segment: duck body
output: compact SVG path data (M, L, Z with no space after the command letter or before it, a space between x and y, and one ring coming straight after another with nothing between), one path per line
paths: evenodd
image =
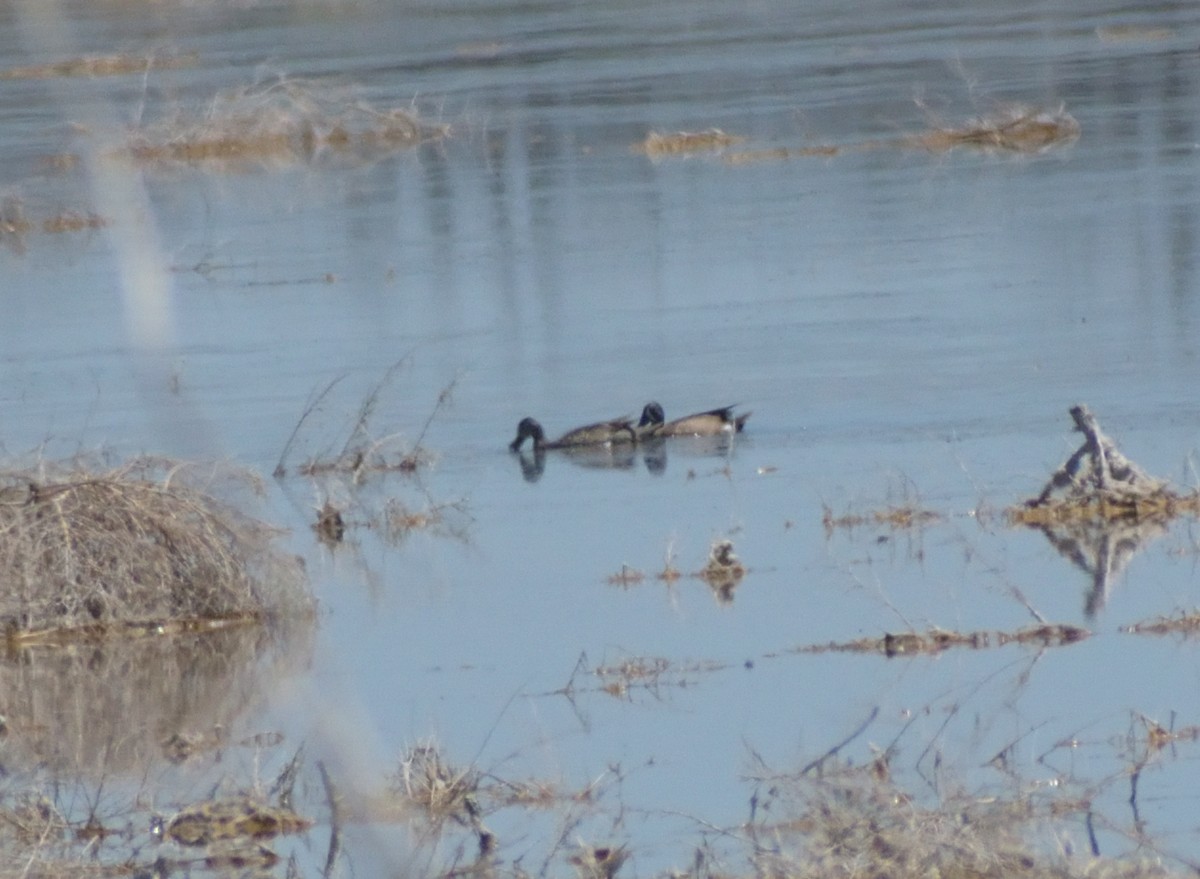
M752 413L748 412L736 415L732 412L736 404L690 415L666 422L663 407L656 402L649 402L644 408L637 429L641 438L677 436L712 436L742 432L745 423Z
M519 451L525 440L530 438L535 451L637 442L638 435L631 419L626 417L608 420L587 425L571 430L555 440L547 441L542 427L539 422L527 416L519 422L517 435L509 447L511 451Z

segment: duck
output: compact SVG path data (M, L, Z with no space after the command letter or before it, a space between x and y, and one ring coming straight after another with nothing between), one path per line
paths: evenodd
M732 411L736 404L690 415L667 422L663 408L659 403L653 401L645 404L637 427L640 437L677 436L710 436L742 432L745 423L752 413L746 412L735 416Z
M606 445L637 442L638 435L631 418L623 417L586 425L569 431L554 441L547 441L542 427L538 421L530 417L525 417L519 422L516 437L509 447L512 452L519 451L526 438L532 439L534 452L552 449L560 449L593 445Z

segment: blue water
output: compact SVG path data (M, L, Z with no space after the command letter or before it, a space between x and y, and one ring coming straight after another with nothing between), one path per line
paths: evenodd
M26 6L0 9L0 68L56 61L54 39L79 54L170 49L198 53L198 66L122 77L0 80L0 187L36 219L63 207L112 214L83 165L65 176L38 170L42 155L89 151L145 189L160 245L126 229L0 239L0 421L7 450L68 454L81 447L227 459L270 474L312 393L344 377L305 428L259 514L292 529L287 548L304 556L322 609L312 667L283 681L267 714L237 717L250 729L272 722L368 790L415 740L434 735L453 761L578 789L619 767L626 777L577 836L631 846L639 876L688 863L704 822L729 827L748 819L750 752L783 771L806 765L880 711L845 755L858 762L895 742L893 770L923 797L932 753L948 784L983 790L1024 779L1089 790L1118 829L1131 826L1124 787L1106 780L1128 764L1118 740L1139 730L1137 715L1194 725L1195 645L1118 633L1119 626L1194 605L1195 537L1184 523L1134 557L1095 616L1084 613L1089 580L1036 533L1008 528L1001 510L1033 494L1076 445L1066 409L1086 401L1125 451L1149 471L1190 488L1200 428L1197 377L1197 20L1187 3L1134 13L1122 6L885 4L866 13L836 5L765 3L324 5L60 8L59 29L38 31ZM248 167L133 167L113 158L134 126L203 116L218 92L279 80L303 80L340 106L405 107L451 134L416 148ZM537 416L550 433L639 409L656 398L671 417L734 402L755 413L727 455L670 445L665 469L585 467L553 454L532 483L506 448L521 416ZM1038 156L878 147L880 141L989 113L1005 100L1071 113L1082 129L1078 141ZM300 462L339 449L364 397L398 361L369 427L413 443L445 387L454 389L420 440L435 458L415 479L397 474L362 487L296 475ZM1014 646L904 660L794 649L932 627L1011 632L1041 617L1095 630L1086 642L1045 652ZM411 508L458 503L443 525L389 543L377 528L351 527L347 546L322 549L307 526L326 497L351 508L362 523L395 497ZM1175 852L1196 853L1187 742L1142 780L1146 819ZM731 150L836 145L840 154L733 165L715 154L651 159L631 149L649 133L713 128L747 138ZM165 267L167 328L141 337L117 245L133 238ZM509 809L494 818L503 856L566 867L551 818ZM720 603L701 580L657 581L668 554L684 573L701 568L713 539L728 536L750 571L731 603ZM574 704L560 693L575 671L640 657L669 660L661 682L614 699L579 672ZM860 513L913 502L944 517L923 531L823 530L822 511ZM404 859L373 833L354 831L358 863ZM608 582L625 564L648 576L628 589ZM1146 29L1118 41L1097 30L1126 24ZM1012 744L1008 777L987 763ZM1085 740L1081 750L1053 749L1068 734ZM81 116L107 123L102 130L72 128Z

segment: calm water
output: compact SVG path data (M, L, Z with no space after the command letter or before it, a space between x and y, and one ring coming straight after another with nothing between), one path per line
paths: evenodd
M1126 851L1134 822L1126 786L1107 780L1129 766L1124 736L1143 733L1139 714L1179 728L1196 724L1200 662L1194 642L1121 635L1119 627L1195 605L1196 535L1184 524L1136 554L1089 615L1089 578L1037 533L1010 530L996 512L1033 494L1076 445L1066 409L1083 401L1141 466L1186 487L1197 483L1200 195L1200 21L1193 4L1044 3L908 4L611 2L541 4L65 4L47 20L36 3L0 6L0 68L117 52L196 53L194 65L125 76L0 79L0 188L34 220L67 208L112 216L113 199L84 168L52 173L44 156L110 152L138 125L203 115L219 92L289 79L379 108L403 107L452 130L446 140L357 160L322 153L303 163L141 169L129 176L147 196L144 229L8 236L0 253L0 421L7 450L68 454L81 447L228 459L270 474L313 392L344 376L302 433L288 463L339 449L365 395L402 359L370 422L375 436L417 437L444 387L455 385L422 439L437 460L419 475L353 486L292 476L273 486L262 516L290 527L324 609L311 662L266 697L270 707L235 718L246 730L279 729L369 790L415 740L436 736L449 758L511 779L550 778L573 790L615 772L606 811L569 837L631 845L636 875L688 863L705 825L731 826L748 819L753 752L777 772L797 769L879 714L844 754L856 762L895 744L894 771L919 795L1050 782L1090 794L1113 827L1101 850ZM506 448L521 416L536 415L551 433L639 408L652 398L672 416L737 401L755 413L732 450L669 446L664 471L637 458L607 469L552 455L534 482ZM856 147L993 112L1004 101L1067 111L1082 127L1078 142L1038 155ZM1090 627L1093 639L1051 652L1011 646L907 660L793 649L914 629L1015 630L1036 618ZM1168 852L1196 857L1194 743L1186 742L1142 777L1140 818ZM360 526L331 554L307 528L326 497L365 517L396 497L411 508L459 502L444 525L392 542ZM747 139L732 150L838 145L838 154L733 165L711 154L653 160L631 149L650 132L715 128ZM668 553L684 572L703 566L711 541L728 535L751 571L728 604L697 580L656 581ZM942 513L943 522L913 534L866 528L825 534L821 519L909 501ZM660 657L672 667L656 684L614 699L580 671L574 702L561 695L582 657L585 668ZM552 817L494 815L503 857L541 863L559 830ZM145 330L153 308L128 294L130 241L163 266L169 303L159 332ZM352 828L349 850L362 875L409 862L393 828ZM632 587L608 582L625 564L652 575ZM988 764L1008 747L1008 774Z

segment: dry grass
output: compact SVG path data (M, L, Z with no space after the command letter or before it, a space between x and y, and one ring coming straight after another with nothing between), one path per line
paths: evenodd
M139 164L153 166L175 164L200 165L210 169L229 171L255 167L290 166L310 163L324 156L366 163L427 142L449 137L449 125L429 123L419 117L414 108L376 108L345 93L319 87L311 83L281 78L273 83L218 93L202 116L195 118L182 112L137 131L124 152Z
M140 458L114 469L99 469L80 460L0 473L0 578L7 586L0 598L0 619L9 645L115 634L157 633L268 619L274 615L309 611L309 601L301 566L273 549L279 532L199 488L201 478L213 487L222 477L246 485L248 474L154 458Z
M445 759L439 746L430 740L411 746L401 759L399 769L392 782L392 791L402 796L435 823L450 819L465 824L474 824L480 819L480 809L477 799L480 785L480 775L475 769L455 767Z
M1074 143L1080 135L1080 125L1062 106L1048 110L1021 104L1004 104L989 113L953 125L931 118L928 130L883 140L870 140L842 145L822 144L799 147L781 147L757 150L745 150L728 153L723 158L728 165L738 166L810 157L828 158L851 152L883 150L921 150L934 153L944 153L963 148L989 153L1035 155Z
M1178 494L1169 489L1164 488L1151 494L1134 496L1117 493L1098 493L1087 496L1076 496L1050 500L1035 506L1025 505L1013 507L1006 511L1011 524L1035 526L1071 525L1078 523L1142 523L1165 522L1183 515L1200 516L1200 491Z
M993 632L985 631L961 632L936 628L923 632L887 633L880 637L864 638L848 642L834 642L797 648L794 652L803 653L847 652L852 653L879 653L889 658L908 656L934 655L953 648L963 648L979 650L1016 644L1044 647L1069 645L1085 639L1092 634L1087 630L1073 625L1045 623L1009 632Z
M954 797L933 808L923 808L869 766L859 769L836 769L820 778L790 778L774 781L766 804L773 821L756 826L754 838L760 841L754 855L754 875L792 879L837 879L927 879L932 876L948 879L1070 879L1074 877L1147 877L1168 875L1159 864L1110 859L1070 858L1054 851L1048 828L1071 813L1086 811L1086 803L1041 803L1032 797L1000 798Z
M746 138L727 134L719 129L715 128L700 132L678 132L667 134L651 131L643 141L632 146L633 151L655 158L667 156L717 151L742 142Z
M999 107L990 114L970 119L958 125L935 125L928 131L908 136L899 140L896 144L940 153L962 148L968 148L991 152L1003 152L1023 154L1036 154L1075 142L1080 134L1080 125L1062 106L1051 111L1020 104L1007 104Z
M458 379L454 379L442 389L412 442L406 442L398 432L377 437L371 425L385 391L389 389L398 372L408 361L404 357L391 366L363 399L339 449L319 453L299 466L299 472L309 477L332 474L348 475L356 484L372 473L397 473L412 474L434 462L434 456L423 445L427 433L440 412L450 404ZM336 378L310 397L282 452L273 473L276 478L286 477L288 470L287 459L310 418L320 410L342 378Z

